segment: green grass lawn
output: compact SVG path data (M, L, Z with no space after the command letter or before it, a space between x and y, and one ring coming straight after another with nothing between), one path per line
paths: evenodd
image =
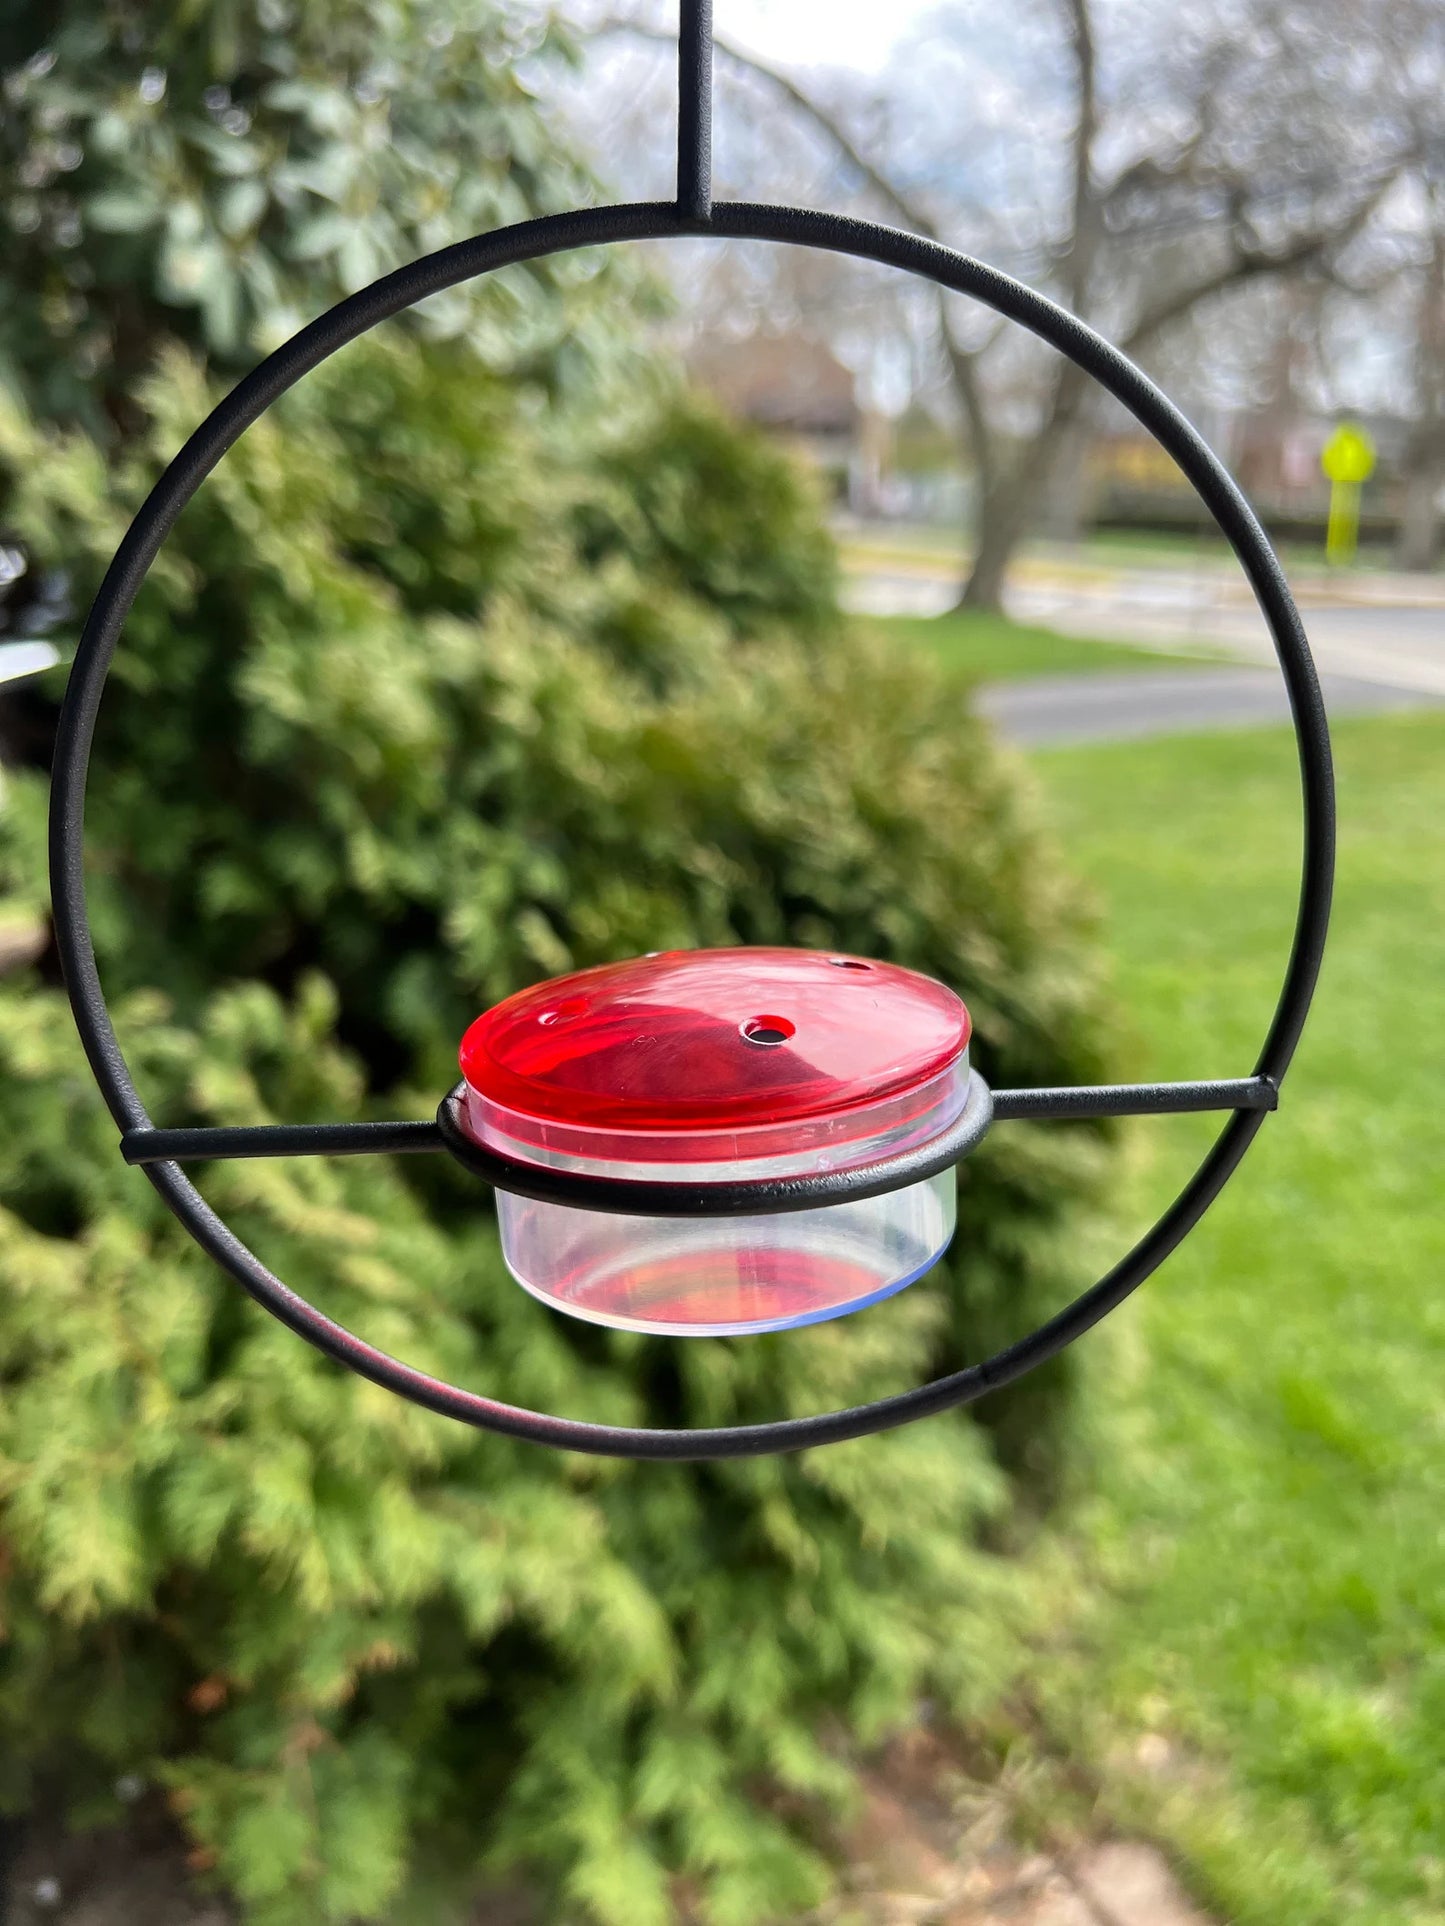
M1129 1306L1085 1343L1100 1413L1091 1498L1057 1555L1058 1630L1034 1683L1048 1728L1083 1769L1108 1823L1150 1830L1173 1847L1202 1900L1239 1926L1402 1926L1445 1921L1445 717L1414 716L1343 723L1338 730L1342 848L1336 919L1319 998L1282 1102L1228 1189L1190 1241ZM1282 972L1298 858L1297 782L1289 738L1265 732L1054 752L1037 760L1061 837L1099 891L1142 1071L1170 1076L1247 1074ZM1182 1178L1210 1133L1203 1119L1138 1123L1125 1234L1139 1230Z
M1238 567L1228 543L1219 532L1207 526L1196 530L1165 530L1110 528L1088 531L1076 548L1078 560L1109 566L1134 565L1189 569L1197 566ZM1273 545L1285 566L1292 571L1323 567L1325 560L1322 540L1273 536ZM1390 548L1368 546L1361 550L1353 566L1367 570L1390 566ZM1056 554L1067 551L1041 543L1025 549L1025 553Z
M1002 616L968 611L930 618L896 617L871 619L871 625L899 642L927 650L967 682L1014 680L1039 676L1141 670L1198 663L1198 657L1065 636L1043 628L1015 623Z

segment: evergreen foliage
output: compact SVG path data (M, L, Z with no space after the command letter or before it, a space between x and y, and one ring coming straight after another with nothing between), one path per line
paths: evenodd
M203 352L211 367L237 372L325 306L417 256L469 235L591 199L593 185L547 124L523 76L530 62L568 56L558 28L531 9L489 0L219 0L145 7L134 0L7 0L0 23L0 224L7 240L0 272L0 378L43 415L79 419L103 438L136 425L130 397L167 338ZM427 333L465 338L487 365L556 376L592 337L589 321L614 276L588 256L548 260L431 298L418 318Z
M395 328L351 348L243 439L186 513L129 622L98 732L89 816L97 950L138 1085L161 1123L428 1114L453 1077L460 1030L485 1003L541 975L647 949L742 941L839 946L914 964L958 986L975 1012L984 1070L1005 1083L1097 1075L1101 1009L1080 909L1032 819L1027 792L946 683L851 634L835 614L830 550L807 488L780 457L657 381L616 386L589 412L552 378L490 367L473 340ZM631 1926L671 1920L684 1890L717 1926L796 1914L827 1884L809 1816L847 1794L846 1748L912 1716L921 1693L976 1703L1006 1654L1014 1577L978 1540L1009 1502L995 1441L966 1414L782 1462L641 1468L549 1454L445 1424L336 1369L256 1311L185 1239L139 1174L123 1167L46 962L0 986L0 1805L58 1786L76 1810L102 1813L118 1772L158 1782L254 1926L446 1917L426 1882L437 1867L520 1866L553 1882L559 1917ZM977 1356L1078 1284L1077 1227L1103 1173L1103 1137L1089 1128L1010 1126L965 1168L957 1253L929 1281L860 1317L773 1339L673 1342L608 1334L555 1318L506 1279L485 1197L444 1159L230 1163L203 1173L205 1192L284 1278L388 1351L504 1398L603 1421L710 1424L806 1412L877 1395ZM216 397L212 374L158 322L159 363L126 383L124 442L20 380L0 400L0 528L81 607L156 469ZM45 742L54 706L41 688L6 702L0 917L41 905ZM1060 1377L1011 1408L1042 1469L1066 1433Z
M13 978L0 993L0 1080L6 1093L0 1484L4 1506L8 1795L20 1798L29 1768L157 1772L258 1923L389 1916L416 1838L446 1833L553 1870L578 1907L607 1922L667 1918L672 1874L700 1879L719 1921L788 1913L817 1892L819 1864L755 1789L821 1796L844 1782L823 1737L831 1718L865 1736L903 1717L925 1687L967 1700L990 1675L1009 1579L974 1541L1005 1495L984 1434L964 1416L795 1461L703 1469L594 1466L466 1434L346 1377L238 1299L117 1158L57 993ZM1096 1002L1072 903L1039 845L1016 779L932 680L837 631L824 642L760 631L750 639L643 545L583 570L568 531L631 516L618 437L564 460L507 391L414 344L374 344L239 446L184 526L132 621L100 732L92 807L98 942L140 1083L161 1121L299 1119L429 1108L452 1075L460 1027L493 996L547 972L645 948L749 940L838 945L920 964L969 994L990 1072L1020 1082L1093 1074ZM1051 1304L1068 1276L1068 1210L1098 1176L1091 1134L1011 1128L967 1167L959 1254L934 1281L861 1318L773 1340L670 1344L565 1327L506 1280L483 1203L449 1167L236 1163L209 1172L205 1189L286 1278L390 1351L509 1398L610 1421L717 1423L848 1403L957 1363ZM0 428L12 523L93 579L152 461L109 475L85 441L40 438L11 411ZM40 778L12 775L5 820L15 887L39 874ZM194 371L173 363L146 394L161 446L205 403ZM413 460L414 504L374 443L373 487L356 481L373 402ZM474 507L448 527L454 461L471 471ZM657 426L639 441L656 482Z

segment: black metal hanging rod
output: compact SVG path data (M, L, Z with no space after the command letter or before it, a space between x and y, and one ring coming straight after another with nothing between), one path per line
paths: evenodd
M713 37L711 0L681 0L678 43L677 207L680 218L691 226L704 227L710 222L712 206L712 113Z

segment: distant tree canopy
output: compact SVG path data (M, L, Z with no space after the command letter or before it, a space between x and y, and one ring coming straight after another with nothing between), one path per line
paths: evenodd
M1010 1082L1086 1081L1104 1071L1105 1007L1086 922L1019 780L947 681L852 634L836 611L833 552L806 478L630 353L638 284L574 260L367 338L298 388L232 450L181 519L129 620L99 726L89 815L94 932L121 1039L159 1122L427 1114L453 1078L459 1030L488 1001L553 971L647 949L753 940L851 948L921 966L966 992L986 1070ZM479 1870L513 1866L550 1883L567 1918L666 1926L690 1893L718 1923L796 1916L827 1890L814 1821L850 1787L846 1745L910 1721L925 1691L966 1708L997 1686L1017 1580L979 1537L1009 1502L1009 1471L1049 1479L1068 1438L1067 1368L1035 1380L984 1428L960 1414L866 1445L766 1464L638 1468L543 1453L443 1423L336 1369L255 1310L186 1239L140 1176L122 1166L47 958L0 983L0 1805L113 1814L121 1774L162 1796L252 1926L459 1920ZM0 537L19 574L4 608L67 641L128 519L170 453L272 330L416 248L586 188L514 74L527 28L506 10L211 0L137 43L129 6L85 5L8 76L0 207L22 217L0 271L0 339ZM956 1255L928 1282L878 1312L776 1341L638 1341L559 1320L507 1280L484 1197L444 1159L232 1163L200 1174L206 1192L287 1280L390 1351L499 1396L612 1422L713 1424L848 1404L979 1356L1082 1283L1079 1228L1107 1169L1101 1130L1012 1125L968 1164ZM42 916L45 767L56 690L43 681L1 703L0 915ZM593 382L565 378L580 344Z

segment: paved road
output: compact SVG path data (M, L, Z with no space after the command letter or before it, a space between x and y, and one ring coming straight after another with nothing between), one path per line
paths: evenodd
M1020 744L1084 742L1288 721L1287 701L1266 626L1240 572L1214 560L1194 569L1153 565L1126 567L1028 560L1018 569L1007 600L1010 615L1085 639L1100 638L1164 653L1220 658L1219 665L1041 679L980 690L977 706ZM1338 580L1318 572L1296 584L1303 617L1331 714L1368 713L1445 703L1445 582L1438 577L1361 575ZM950 606L957 591L956 570L922 556L899 565L856 569L848 579L847 600L861 612L935 614Z
M1286 723L1290 712L1279 672L1232 666L1048 677L982 687L975 693L975 707L992 720L1004 736L1022 747L1124 740L1175 733ZM1428 693L1327 674L1321 678L1330 717L1435 705L1440 699Z

